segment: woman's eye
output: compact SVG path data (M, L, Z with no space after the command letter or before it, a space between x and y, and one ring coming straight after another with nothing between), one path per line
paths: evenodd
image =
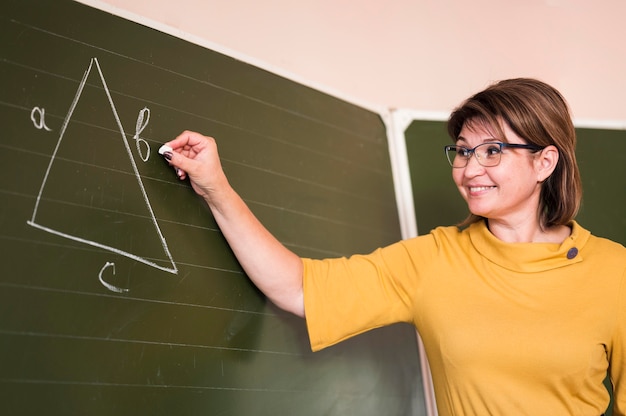
M457 147L457 155L461 157L469 157L470 153L469 149L468 149L461 147Z
M489 146L486 150L486 154L489 156L491 156L499 154L501 151L500 146L499 146L493 145L495 146Z

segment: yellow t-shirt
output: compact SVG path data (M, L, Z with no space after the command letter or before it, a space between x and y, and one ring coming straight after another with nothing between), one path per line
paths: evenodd
M337 259L318 260L304 259L305 310L312 349L318 350L368 330L397 322L408 322L415 325L423 339L432 373L439 415L601 415L609 404L609 396L603 383L608 369L614 386L614 415L626 415L626 247L593 235L572 221L572 235L561 244L543 243L504 243L490 233L481 221L461 231L456 227L439 227L429 234L393 244L369 254Z

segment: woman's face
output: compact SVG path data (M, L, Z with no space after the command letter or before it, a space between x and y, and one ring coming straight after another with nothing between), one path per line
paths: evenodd
M514 224L513 223L530 219L538 219L538 209L540 197L541 183L543 179L538 163L538 157L529 150L523 149L503 148L500 162L497 166L487 167L481 166L474 153L464 168L452 168L453 179L466 203L471 213L493 220ZM524 140L515 134L506 123L502 123L501 127L506 139L496 137L490 130L479 123L466 122L457 139L456 145L466 147L471 149L482 143L489 142L503 142L525 144Z

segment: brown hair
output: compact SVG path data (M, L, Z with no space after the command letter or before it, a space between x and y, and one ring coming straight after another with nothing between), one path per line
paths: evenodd
M493 131L504 140L506 139L500 125L500 120L504 121L514 132L528 143L542 147L553 145L559 150L559 159L555 170L542 184L540 199L540 223L545 227L557 225L565 225L576 216L582 199L582 186L578 167L575 156L576 136L568 106L564 98L556 89L545 83L534 79L518 78L501 81L472 96L453 111L448 121L448 133L455 142L461 130L466 123L478 123ZM482 217L472 214L460 225L467 225L479 221Z

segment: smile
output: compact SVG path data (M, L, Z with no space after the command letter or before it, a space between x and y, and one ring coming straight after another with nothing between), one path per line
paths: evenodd
M469 187L469 191L472 192L479 192L488 190L496 188L495 186L482 186L478 187Z

